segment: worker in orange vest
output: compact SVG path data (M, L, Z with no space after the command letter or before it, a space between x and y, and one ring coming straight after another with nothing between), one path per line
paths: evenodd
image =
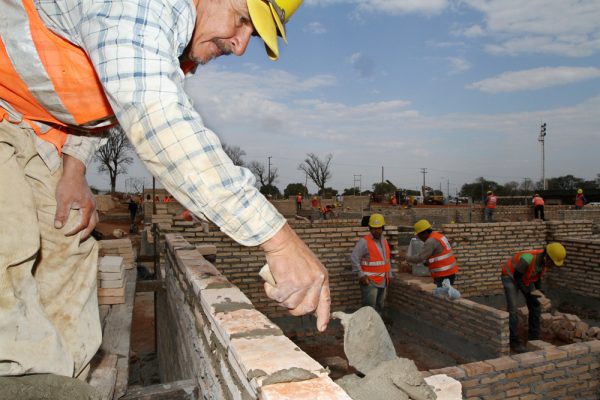
M424 263L426 264L437 287L442 287L444 279L448 279L450 285L454 284L455 278L459 268L450 243L446 237L439 232L433 230L429 221L423 219L416 222L414 226L415 233L424 244L419 254L412 256L406 256L407 263L416 264Z
M191 0L155 1L67 1L8 0L0 11L0 185L11 190L0 190L0 221L11 229L0 236L0 278L3 300L0 305L0 375L49 374L76 376L83 372L102 341L96 294L96 265L98 246L94 240L85 240L98 221L94 198L85 179L86 167L103 141L96 133L120 125L141 159L172 195L195 214L204 214L235 240L246 246L262 246L277 286L265 286L266 294L295 315L316 312L318 329L324 331L329 320L330 297L327 270L287 223L286 219L259 192L247 171L234 165L224 152L216 134L206 127L184 90L183 79L199 65L225 54L243 55L254 33L264 41L268 56L275 61L279 57L278 37L286 38L285 25L303 0L267 0L213 1Z
M391 273L390 263L391 257L389 245L383 234L385 226L385 221L383 215L379 214L372 214L369 219L368 224L370 233L359 239L354 248L351 255L352 271L358 274L362 300L362 305L372 307L381 314L383 310Z
M525 297L528 310L528 340L538 340L540 332L540 323L541 307L538 299L544 295L540 292L541 284L541 278L548 268L562 266L566 257L566 250L562 244L555 242L549 244L543 249L528 250L518 252L506 260L502 265L501 278L505 293L507 308L509 315L510 346L513 351L520 353L525 352L526 348L520 343L518 335L518 320L517 307L518 293L521 292Z
M534 219L538 219L545 220L544 215L544 200L540 195L536 193L532 199L532 203L534 207Z
M575 208L579 210L580 209L582 209L587 202L587 201L583 193L583 188L582 190L581 188L577 190L577 193L575 199Z
M302 209L302 202L303 198L301 193L298 193L296 197L296 209L297 211Z
M492 191L487 191L487 196L485 200L484 218L485 222L493 222L494 220L494 215L497 204L497 198Z

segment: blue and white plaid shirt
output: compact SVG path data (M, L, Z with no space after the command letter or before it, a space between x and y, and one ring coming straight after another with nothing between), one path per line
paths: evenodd
M191 39L197 13L191 0L35 0L40 15L48 27L63 38L83 48L91 59L117 118L136 150L137 154L151 172L179 202L195 214L203 213L233 239L244 245L258 245L270 238L284 225L286 219L255 189L255 177L246 169L235 166L224 152L216 135L204 125L200 116L194 109L183 88L184 75L180 68L179 58ZM80 137L65 146L64 152L88 163L96 149L98 140Z

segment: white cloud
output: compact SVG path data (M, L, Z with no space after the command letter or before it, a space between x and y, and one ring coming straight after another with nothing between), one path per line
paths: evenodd
M327 29L319 22L310 22L303 30L310 33L318 35L327 33Z
M450 0L307 0L305 4L315 6L327 6L339 4L347 4L356 5L358 10L364 12L374 12L385 13L394 15L411 14L415 13L418 14L433 15L438 14L448 7Z
M470 69L471 65L466 59L458 57L449 57L448 60L450 64L450 69L448 73L449 75L453 75L461 73L466 71Z
M361 53L357 52L350 56L348 61L352 66L357 73L360 78L367 78L372 76L374 71L374 61Z
M490 52L507 54L530 53L539 53L554 54L572 57L579 57L592 55L600 51L600 1L593 0L461 0L461 4L465 4L483 13L485 22L485 26L482 31L496 38L500 43L486 47ZM467 29L461 33L466 36L469 34L478 33L479 29L471 31Z
M508 72L470 84L466 88L475 89L490 93L510 92L542 89L548 87L568 84L600 77L600 68L590 67L544 67L520 71Z
M459 36L463 36L469 38L474 38L478 37L485 36L485 32L483 28L479 25L473 25L467 28L463 28L463 27L452 30L452 34Z

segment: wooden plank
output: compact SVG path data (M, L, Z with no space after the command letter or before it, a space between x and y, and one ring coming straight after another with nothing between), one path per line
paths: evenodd
M192 379L173 382L142 387L130 387L125 396L119 400L195 400L200 399L199 389Z
M164 281L156 280L147 280L143 281L138 281L136 287L136 292L161 292L165 290Z
M116 364L116 379L114 387L114 399L118 399L126 392L128 379L129 356L133 307L134 301L137 271L133 269L126 272L125 304L112 305L109 314L108 314L103 332L103 341L100 350L107 354L115 355L117 359Z

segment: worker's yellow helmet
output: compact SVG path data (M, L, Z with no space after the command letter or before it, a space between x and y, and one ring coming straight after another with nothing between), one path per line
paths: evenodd
M546 246L546 251L547 255L551 258L554 264L559 267L562 266L566 257L566 250L563 245L557 242L553 242Z
M577 190L578 195L579 194L583 193L583 191L581 188Z
M268 56L273 60L277 60L279 56L278 43L278 36L282 37L285 43L287 43L285 28L285 24L302 3L303 0L246 0L251 20L258 34L263 39Z
M491 190L488 190L487 193L489 195L493 193Z
M420 219L422 220L417 221L414 225L415 234L418 234L428 229L431 229L431 225L428 220L424 219Z
M375 213L370 216L369 221L369 227L375 228L379 228L384 226L385 224L385 220L382 214Z

